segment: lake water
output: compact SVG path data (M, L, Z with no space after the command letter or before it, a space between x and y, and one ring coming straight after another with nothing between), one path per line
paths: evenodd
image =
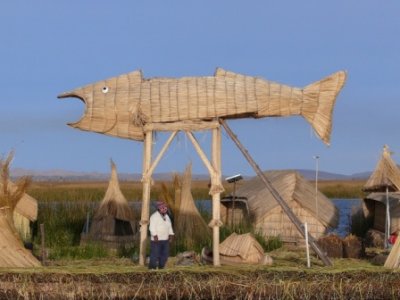
M340 237L344 237L349 234L351 221L351 217L352 209L360 207L361 203L361 199L331 199L332 201L338 209L339 211L339 224L337 228L332 230L331 232L333 232L340 236Z

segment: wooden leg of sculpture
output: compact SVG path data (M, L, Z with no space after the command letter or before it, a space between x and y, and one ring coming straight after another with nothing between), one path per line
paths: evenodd
M213 258L214 266L219 266L220 264L219 248L220 238L220 227L221 223L220 218L220 191L214 191L212 194L212 210L213 220L217 220L213 226ZM221 180L221 131L220 127L212 129L212 163L214 170L214 175L212 179L212 186L222 187Z
M220 194L223 190L220 177L221 171L217 171L214 167L220 168L220 160L219 156L218 143L220 143L220 139L219 134L220 130L213 129L212 156L212 163L210 163L194 136L191 132L186 132L194 147L197 152L208 170L210 174L211 180L211 187L210 192L212 196L212 219L209 225L213 230L213 266L220 266L219 247L219 228L221 224L220 217Z
M143 176L142 181L143 187L142 200L140 236L140 249L139 264L143 266L145 265L146 253L147 235L149 222L150 200L151 176L148 172L150 168L151 164L152 148L152 131L147 131L145 135L144 149L143 154Z

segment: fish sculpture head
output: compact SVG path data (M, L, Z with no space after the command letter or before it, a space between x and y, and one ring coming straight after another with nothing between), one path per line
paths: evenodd
M141 71L135 71L133 72L93 83L58 95L59 99L68 98L76 98L81 100L85 105L85 110L83 115L79 121L68 123L69 126L87 131L91 131L108 135L137 140L141 141L144 139L143 124L134 121L139 117L139 112L137 112L139 100L135 101L135 97L130 97L130 91L135 85L139 85L142 81L142 75Z

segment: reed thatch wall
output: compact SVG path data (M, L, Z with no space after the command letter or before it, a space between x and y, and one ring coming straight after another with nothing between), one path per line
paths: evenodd
M235 201L232 201L232 196L231 196L221 199L221 210L220 208L221 221L225 224L230 224L228 225L237 224L245 224L249 222L251 218L248 207L247 203L247 199L239 199L235 197Z
M376 192L368 195L363 199L363 203L364 215L365 217L373 220L373 229L377 230L381 232L385 232L386 208L386 193L382 192ZM390 217L390 227L389 233L396 231L400 231L400 192L395 193L389 193Z
M317 198L315 194L315 186L311 184L298 173L294 171L286 171L269 171L264 173L274 187L279 193L302 223L308 222L309 232L316 238L320 237L326 232L328 228L335 228L338 223L338 211L334 204L328 198L318 191ZM249 212L252 217L254 226L259 229L266 236L279 236L285 242L300 242L303 240L301 235L264 184L258 177L254 177L240 186L236 193L238 197L246 198L248 202Z

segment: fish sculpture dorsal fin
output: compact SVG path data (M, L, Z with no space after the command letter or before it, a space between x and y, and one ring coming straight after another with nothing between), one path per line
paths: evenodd
M239 76L243 76L243 75L229 71L225 70L221 68L217 68L214 75L216 77L234 78L235 78Z
M139 83L143 81L143 75L141 70L136 70L132 72L127 74L128 77L130 82L135 82Z

